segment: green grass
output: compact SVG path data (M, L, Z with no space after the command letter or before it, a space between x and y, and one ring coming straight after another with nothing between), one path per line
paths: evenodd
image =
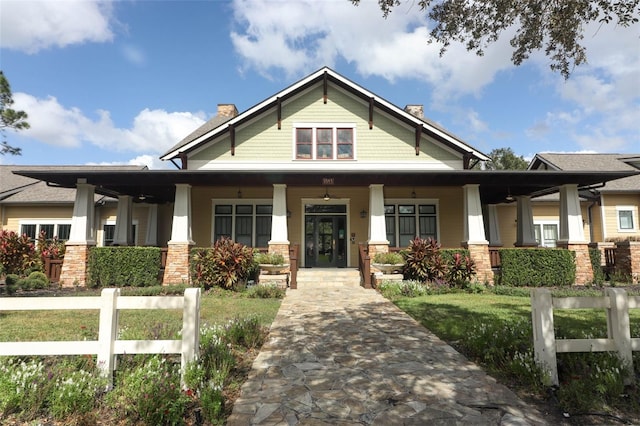
M0 313L0 341L52 341L75 340L97 340L98 334L99 310L43 311L5 311ZM275 317L281 302L281 299L258 299L244 298L230 292L213 292L201 296L200 324L221 324L237 317L256 316L264 326L269 326ZM182 310L128 310L120 312L119 327L127 330L127 336L144 335L151 327L159 338L175 338L175 333L182 327ZM99 295L98 291L80 293L80 295Z

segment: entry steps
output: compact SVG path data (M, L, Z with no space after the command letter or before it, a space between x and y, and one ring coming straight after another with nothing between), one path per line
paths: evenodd
M305 286L360 286L360 271L354 268L300 268L297 273L297 283L298 287Z

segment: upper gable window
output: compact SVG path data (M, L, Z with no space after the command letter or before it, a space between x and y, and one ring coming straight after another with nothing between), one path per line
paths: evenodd
M306 160L331 160L354 159L354 155L355 125L300 125L295 128L295 158Z

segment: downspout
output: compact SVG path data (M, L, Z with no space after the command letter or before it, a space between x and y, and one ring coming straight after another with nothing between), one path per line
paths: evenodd
M592 209L595 205L599 204L594 200L587 208L587 212L589 228L590 243L594 243L595 242L595 238L593 226L593 218Z

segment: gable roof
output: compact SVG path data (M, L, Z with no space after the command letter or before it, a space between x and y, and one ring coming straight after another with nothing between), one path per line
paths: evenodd
M575 153L571 154L559 153L537 153L527 169L531 170L542 169L564 171L637 171L637 169L631 165L629 159L639 158L640 154L589 154ZM607 182L605 186L598 191L603 192L640 192L640 174L631 176Z
M229 130L230 127L247 121L274 107L280 102L287 99L320 82L330 82L346 90L367 101L372 101L375 107L415 127L422 126L422 131L442 143L462 153L481 161L486 161L490 158L431 121L419 118L378 96L327 67L324 67L232 118L216 116L190 134L160 157L161 160L171 160L198 147Z
M56 186L49 186L46 182L12 173L15 171L51 172L73 170L134 171L147 169L147 166L28 166L0 165L0 204L35 204L39 203L52 204L73 204L75 201L75 188L71 188ZM96 201L104 197L96 194Z

